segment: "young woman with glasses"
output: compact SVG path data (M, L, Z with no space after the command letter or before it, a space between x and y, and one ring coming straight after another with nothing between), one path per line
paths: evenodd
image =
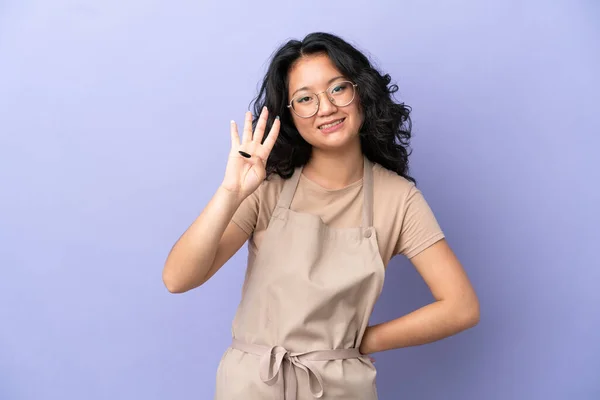
M370 354L439 340L474 326L479 321L479 302L466 274L449 245L428 204L408 171L410 129L409 108L391 98L396 89L389 76L379 73L359 50L335 35L314 32L300 41L290 40L275 53L254 104L254 116L247 112L240 140L237 123L231 122L231 150L222 183L207 206L172 248L164 266L163 279L170 292L181 293L205 284L248 240L249 257L241 301L233 321L231 346L226 350L217 372L216 400L283 399L287 400L334 399L377 400L376 373ZM369 327L369 318L381 290L387 265L394 255L407 256L429 287L436 301L394 320Z

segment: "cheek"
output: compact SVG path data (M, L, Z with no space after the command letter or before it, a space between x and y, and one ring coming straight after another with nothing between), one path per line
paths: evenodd
M361 109L361 108L357 106L352 109L351 113L358 126L362 126L364 121L364 114Z
M306 119L295 116L293 116L292 120L296 128L304 138L308 133L309 135L310 130L313 128L314 118L310 118Z

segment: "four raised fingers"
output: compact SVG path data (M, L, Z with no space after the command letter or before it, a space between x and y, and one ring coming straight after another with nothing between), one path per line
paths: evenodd
M265 107L261 113L254 133L252 133L252 115L249 111L246 113L243 133L241 145L248 144L251 140L257 145L256 154L265 163L278 137L280 127L280 120L278 116L274 121L269 133L261 146L268 118L268 111ZM231 136L232 148L240 148L240 142L237 124L232 119L230 128L231 132ZM247 158L246 154L241 154Z

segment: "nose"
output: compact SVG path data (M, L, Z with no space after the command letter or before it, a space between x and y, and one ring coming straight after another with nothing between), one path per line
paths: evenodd
M337 108L334 103L332 103L326 92L325 92L318 95L319 99L319 106L318 115L320 116L324 116L329 115L337 111Z

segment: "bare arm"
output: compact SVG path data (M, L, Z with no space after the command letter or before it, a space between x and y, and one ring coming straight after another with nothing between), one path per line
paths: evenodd
M397 319L373 326L368 328L361 346L361 352L365 354L403 347L420 345L436 341L450 336L472 327L479 322L479 303L475 292L463 268L446 241L443 239L411 259L411 261L430 289L436 301Z
M220 187L201 214L183 234L173 247L165 263L163 271L163 281L168 290L173 293L182 293L202 285L211 277L238 251L248 238L247 234L230 220L240 204L236 195L221 187Z
M183 234L171 249L164 266L162 275L163 281L168 290L173 293L186 292L203 284L218 271L225 262L235 254L248 238L248 234L230 221L243 200L256 190L264 180L266 175L266 161L277 138L280 124L278 119L274 120L269 134L263 142L264 133L267 123L268 113L266 109L261 114L254 133L252 131L252 115L247 112L241 144L235 121L231 123L231 138L232 144L224 179L221 185L200 215Z

